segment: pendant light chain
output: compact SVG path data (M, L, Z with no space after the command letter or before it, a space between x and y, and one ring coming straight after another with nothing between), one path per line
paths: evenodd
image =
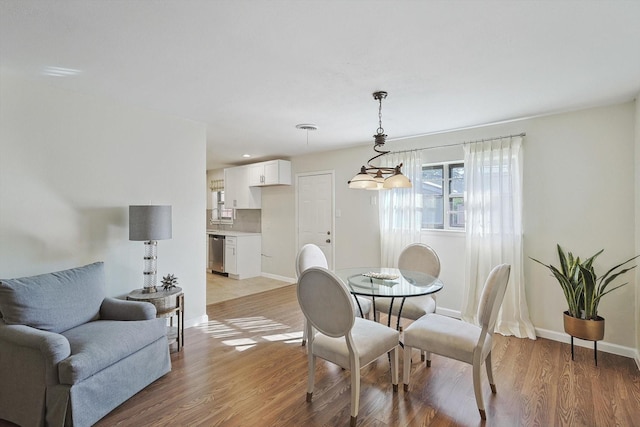
M380 97L378 98L379 102L379 126L377 130L378 135L379 134L383 134L384 132L384 130L382 126L382 97Z

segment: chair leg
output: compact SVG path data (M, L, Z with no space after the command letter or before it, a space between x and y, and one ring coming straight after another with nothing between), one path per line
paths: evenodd
M425 351L426 363L426 367L431 367L431 352Z
M478 408L480 413L481 419L486 420L486 414L484 408L482 392L481 387L481 374L480 376L481 363L473 363L473 383L475 396Z
M306 345L307 337L307 321L305 317L303 329L302 346L304 346Z
M403 380L404 386L403 386L405 393L409 388L410 375L411 365L411 354L412 348L405 345L404 351L403 370Z
M308 356L308 383L306 399L307 402L311 402L314 386L315 367L316 357L312 353L309 347Z
M426 359L426 351L422 350L421 349L420 355L421 353L421 360L423 363Z
M358 360L353 360L353 356L350 362L351 372L351 426L355 426L357 418L359 407L360 383L360 368Z
M398 346L397 346L392 349L390 353L391 365L391 374L393 387L393 391L396 392L398 391L398 381L399 377L398 366L399 353Z
M492 366L491 357L491 353L490 351L486 358L485 363L488 380L491 388L492 393L496 393L497 392L495 384L493 377Z

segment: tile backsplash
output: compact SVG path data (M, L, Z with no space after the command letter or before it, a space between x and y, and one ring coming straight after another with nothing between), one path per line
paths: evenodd
M206 228L209 229L230 230L248 232L261 233L261 209L236 209L235 214L235 219L233 220L233 224L210 224L209 222L212 216L212 210L207 208L207 224Z

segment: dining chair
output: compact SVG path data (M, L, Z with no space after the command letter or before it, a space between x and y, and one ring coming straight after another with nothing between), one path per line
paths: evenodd
M296 276L298 279L305 270L311 267L319 267L328 268L328 263L323 251L316 244L305 244L298 253L296 259ZM355 304L362 310L362 313L367 319L371 310L372 301L366 298L353 296ZM306 319L303 332L302 347L306 344L307 339L306 332ZM356 310L356 315L360 315L360 310Z
M411 349L416 348L427 352L426 366L431 367L431 352L473 365L473 382L475 397L481 418L485 421L486 417L481 388L481 366L484 360L488 379L493 394L496 392L491 363L492 338L497 317L506 289L510 272L510 265L502 264L493 268L485 282L481 295L477 312L479 326L449 317L433 313L425 315L407 327L404 333L404 344L405 348L403 374L404 390L408 391L411 363Z
M316 357L319 357L351 371L351 415L350 426L356 425L359 406L360 382L360 370L380 357L388 354L391 367L391 377L394 393L398 389L398 359L399 331L382 324L355 316L356 309L350 293L342 281L333 273L323 267L310 267L303 272L299 278L297 286L298 301L306 319L306 327L308 339L308 370L307 403L312 400L315 373Z
M425 273L437 278L440 273L440 261L438 255L430 246L420 243L414 243L405 247L400 254L398 260L398 269L403 270L416 271ZM436 302L434 296L429 295L407 298L402 306L401 316L407 319L416 320L426 314L435 312L436 308ZM375 301L375 311L382 312L397 316L400 312L400 301L395 299L392 306L392 310L390 310L391 302L391 298L382 298L378 297Z

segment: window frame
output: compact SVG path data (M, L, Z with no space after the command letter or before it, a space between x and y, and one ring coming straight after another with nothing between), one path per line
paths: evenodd
M464 160L456 160L452 161L427 163L421 165L422 172L426 168L435 168L440 167L442 170L442 196L438 196L442 198L442 228L430 227L425 227L423 222L421 222L421 230L430 232L435 231L443 231L464 232L466 228L466 223L462 226L452 225L451 216L454 212L451 208L454 199L461 199L464 205L466 198L466 191L463 191L462 194L451 192L452 168L459 167L465 168ZM425 194L422 192L423 202L422 208L424 213L424 206Z

